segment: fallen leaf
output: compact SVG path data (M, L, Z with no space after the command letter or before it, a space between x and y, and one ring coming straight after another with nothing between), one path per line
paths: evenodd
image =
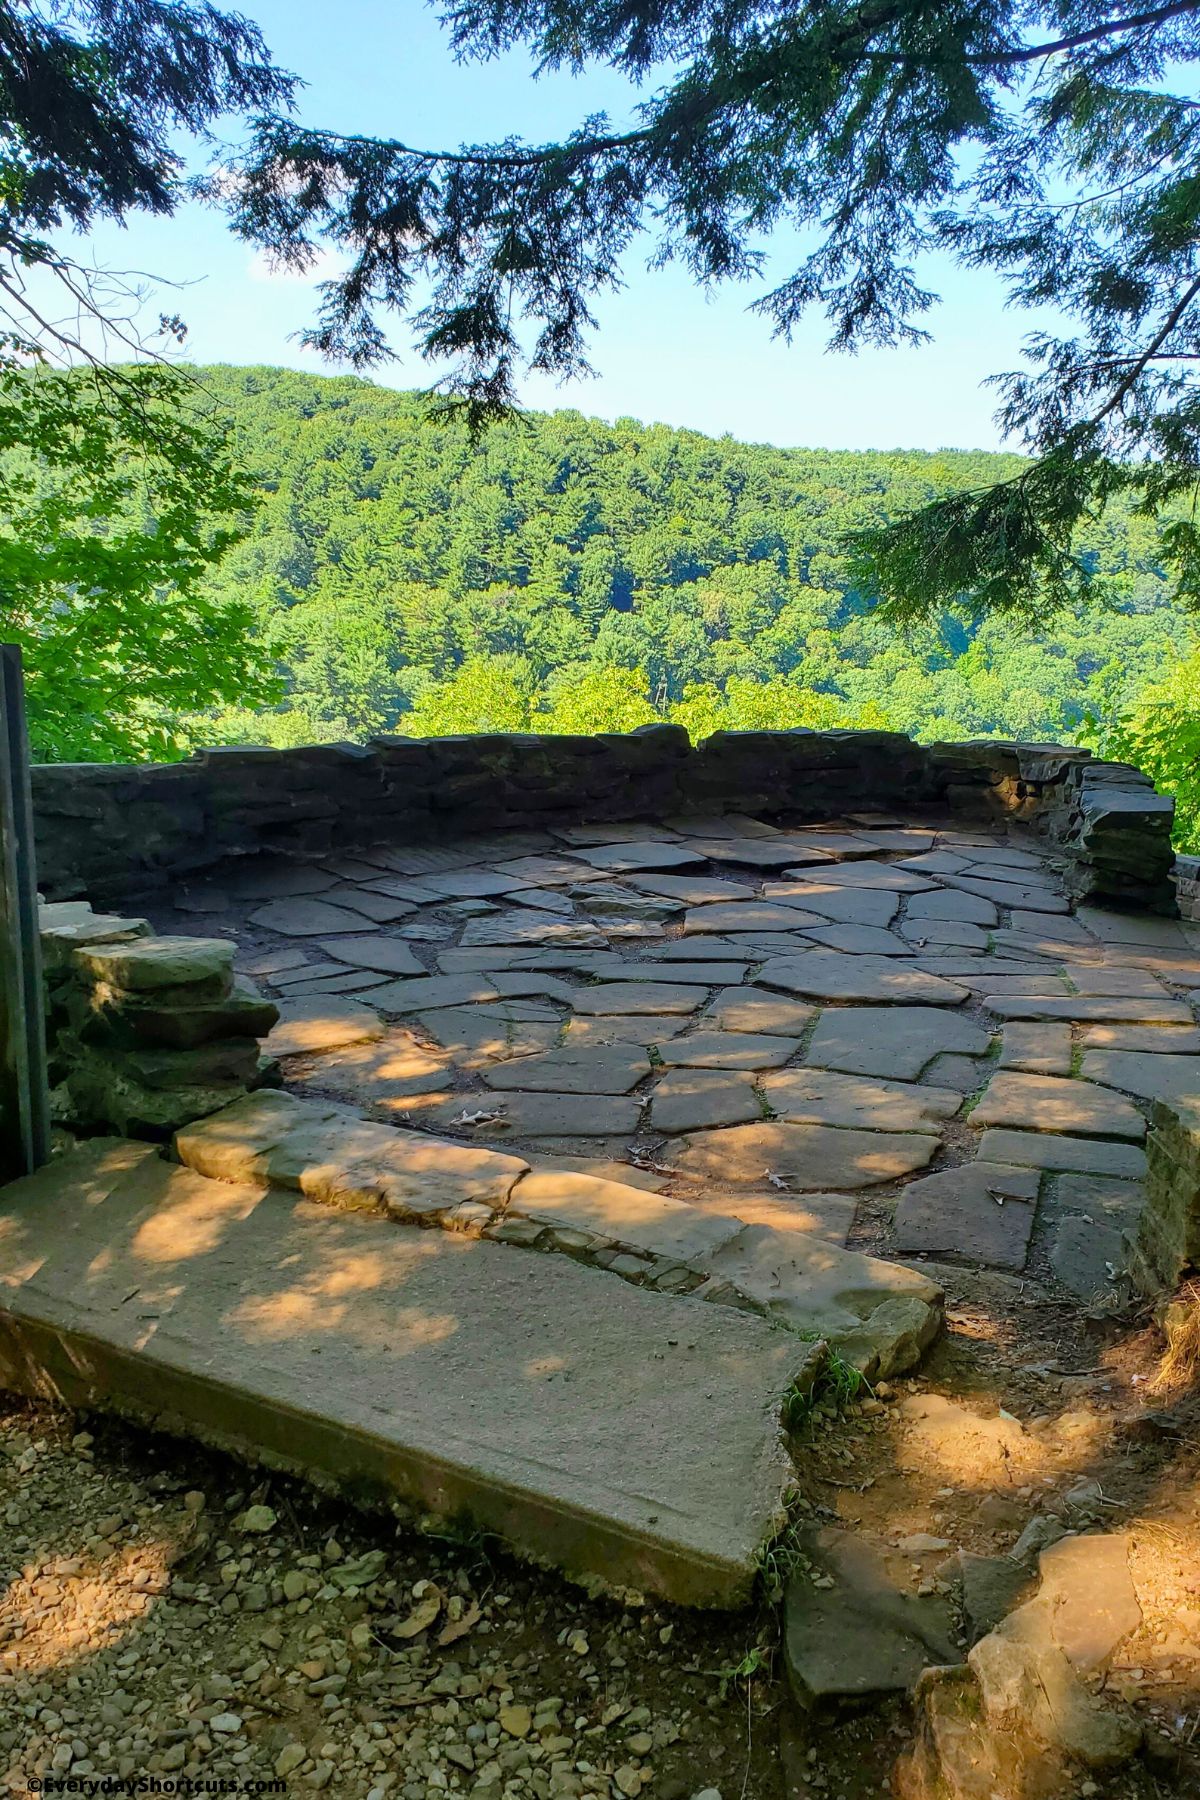
M443 1596L440 1590L430 1584L429 1590L414 1608L407 1618L390 1626L391 1635L404 1639L411 1639L429 1628L440 1614L443 1603Z
M475 1601L470 1606L459 1619L449 1621L438 1635L437 1642L440 1647L445 1647L456 1642L472 1630L482 1617L481 1609Z

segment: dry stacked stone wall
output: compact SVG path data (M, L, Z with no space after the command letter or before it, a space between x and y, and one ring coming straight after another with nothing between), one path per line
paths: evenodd
M278 1018L278 1008L233 973L234 944L220 939L154 936L145 920L97 914L84 902L45 905L40 919L47 1002L47 1035L55 1121L85 1131L113 1130L123 1135L164 1139L180 1126L226 1106L271 1076L258 1045Z
M1132 767L1095 761L1078 749L995 741L920 746L901 734L882 732L720 732L693 747L681 728L663 724L621 735L559 736L488 735L421 740L398 737L278 751L248 748L213 751L173 765L45 765L34 770L33 787L41 886L53 900L83 895L104 903L149 890L237 856L272 851L303 858L378 843L404 843L509 828L736 811L815 822L853 811L1014 816L1038 831L1064 860L1070 890L1081 900L1175 912L1171 841L1173 803Z

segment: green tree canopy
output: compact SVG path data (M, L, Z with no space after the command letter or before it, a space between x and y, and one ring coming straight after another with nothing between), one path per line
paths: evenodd
M743 0L456 0L446 15L455 54L480 60L523 45L549 70L604 64L652 90L626 125L591 115L561 142L422 147L269 117L259 126L234 203L236 229L287 262L306 267L324 238L346 253L347 270L328 283L310 342L362 369L388 354L384 317L390 308L414 321L429 356L454 360L450 389L477 426L514 405L521 363L563 377L584 371L595 298L620 284L623 257L645 236L653 262L682 261L698 281L759 280L769 234L791 226L807 248L794 270L753 302L785 338L809 307L825 309L835 349L921 340L933 298L919 271L931 249L1000 276L1016 306L1058 308L1063 328L1032 335L1024 369L1000 377L1003 419L1036 458L1008 481L948 496L859 540L861 584L900 616L921 616L963 597L978 608L1032 613L1080 599L1091 583L1074 537L1080 520L1123 491L1153 515L1200 478L1200 111L1187 89L1200 48L1200 0ZM1200 525L1175 510L1162 530L1183 594L1200 602Z

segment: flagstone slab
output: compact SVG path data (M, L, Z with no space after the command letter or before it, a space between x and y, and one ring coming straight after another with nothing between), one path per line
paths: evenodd
M1073 916L1066 914L1058 916L1013 908L1010 913L1009 925L1012 931L1065 942L1095 946L1096 940Z
M469 1069L485 1067L490 1062L528 1056L548 1050L556 1043L561 1029L560 1019L550 1008L533 1002L508 1000L482 1007L464 1006L425 1011L418 1015L419 1026L438 1042L457 1066Z
M367 891L409 902L419 908L437 905L439 897L417 879L412 879L397 875L388 875L377 870L373 879L357 883L360 894Z
M823 1124L848 1128L939 1133L946 1120L954 1116L962 1106L962 1094L952 1090L902 1083L892 1083L815 1068L804 1068L763 1075L760 1088L774 1115L790 1122Z
M630 877L630 885L647 893L678 901L686 906L693 906L757 899L757 891L754 887L728 879L690 875L650 874L637 874Z
M1041 914L1067 914L1071 908L1065 896L1051 888L1010 883L982 876L955 873L942 875L940 879L947 885L989 900L1002 907L1017 908Z
M898 927L902 937L910 943L910 949L942 945L985 952L989 945L989 934L985 929L972 923L945 919L918 918L904 920Z
M226 891L236 900L276 900L320 894L333 887L339 878L338 874L319 867L282 860L250 860L227 875L225 882Z
M1185 1004L1170 998L1140 998L1073 994L1048 998L1013 996L984 995L983 1004L1003 1019L1063 1019L1075 1022L1111 1021L1142 1024L1191 1025L1196 1021Z
M763 1188L770 1174L794 1190L855 1190L899 1179L927 1166L939 1147L938 1138L925 1134L899 1134L762 1120L718 1130L696 1132L671 1152L671 1160L687 1179Z
M684 911L684 903L680 900L647 893L614 882L599 880L594 882L574 885L567 890L567 897L591 915L604 919L610 916L615 918L665 921Z
M763 1310L780 1323L807 1336L823 1336L849 1363L871 1378L912 1367L940 1329L942 1290L919 1271L839 1248L813 1234L763 1225L749 1225L703 1260L714 1280Z
M989 1059L950 1053L936 1056L924 1071L924 1078L934 1087L949 1088L962 1095L972 1094L981 1089L991 1072L992 1065Z
M703 1003L705 989L691 984L644 981L614 981L578 990L574 1002L575 1010L582 1015L674 1014L691 1013Z
M270 1058L317 1054L357 1041L381 1037L385 1030L384 1021L375 1010L352 999L338 996L312 996L307 998L279 1000L279 1020L263 1041L263 1053Z
M917 873L938 876L950 873L960 872L969 866L972 857L939 847L934 850L900 858L900 865Z
M422 884L434 894L451 900L492 898L505 894L512 884L511 876L495 869L470 867L457 870L429 873L422 878Z
M827 1008L822 1014L808 1046L805 1060L809 1066L897 1080L914 1080L934 1057L951 1052L972 1056L984 1056L990 1045L989 1033L969 1018L934 1007L883 1007Z
M574 913L574 902L569 893L551 887L508 889L503 898L513 906L524 910L533 909L549 912L561 917L571 917Z
M492 1003L498 998L498 988L482 975L463 974L431 976L395 981L373 992L373 1004L387 1015L400 1015L447 1007Z
M995 954L1029 962L1042 958L1057 963L1098 963L1101 959L1101 948L1098 944L1083 945L1026 930L1018 932L1002 927L991 933Z
M310 995L350 993L362 993L385 984L387 976L375 971L343 969L338 972L290 983L284 991L285 998L298 998Z
M1045 858L1011 845L978 845L972 848L970 860L974 865L1005 866L1028 872L1032 876L1050 877L1051 872Z
M1129 1242L1120 1230L1108 1225L1079 1217L1067 1217L1058 1221L1051 1233L1047 1254L1051 1270L1061 1285L1078 1300L1092 1304L1119 1290L1118 1284L1133 1258Z
M614 979L672 983L708 988L725 984L736 984L744 980L749 964L745 961L710 961L702 960L692 963L683 960L628 962L619 973L606 971L600 974L600 980L607 981Z
M945 1257L1017 1272L1025 1266L1035 1218L1040 1172L1026 1167L974 1161L918 1179L905 1188L895 1214L891 1236L892 1248L901 1253Z
M832 865L833 858L824 850L779 835L764 839L758 837L723 840L690 840L692 846L704 860L768 870L779 870L795 864Z
M766 963L755 978L761 984L815 999L848 1002L885 1002L901 1005L957 1005L967 998L967 989L892 959L850 954L832 950L816 949L790 957L773 959Z
M1188 950L1192 945L1183 926L1178 920L1142 913L1126 913L1082 904L1077 910L1076 917L1095 937L1106 943L1117 945L1132 945L1151 948Z
M899 910L902 897L893 891L834 886L822 883L814 877L800 888L793 882L764 882L763 899L790 903L815 913L830 922L870 925L882 928L889 925Z
M549 1051L506 1061L483 1071L483 1081L491 1089L594 1095L628 1094L650 1071L650 1060L641 1047L626 1045L579 1047L566 1045Z
M621 1096L569 1093L507 1091L502 1094L458 1096L455 1103L447 1104L439 1116L445 1129L477 1129L460 1123L463 1113L498 1113L500 1124L488 1124L479 1128L488 1136L499 1135L506 1138L589 1138L602 1137L625 1138L634 1135L642 1115L637 1100Z
M994 902L967 892L944 889L912 896L905 915L908 921L923 920L955 921L961 923L972 923L989 929L998 923L998 912Z
M885 929L854 923L828 923L823 925L806 927L804 935L807 940L820 947L833 949L855 955L878 955L892 957L912 957L915 948L905 938Z
M774 994L752 985L724 989L714 996L704 1016L704 1022L726 1032L745 1032L789 1037L802 1035L817 1015L817 1007Z
M699 933L737 934L777 930L790 931L822 923L820 915L803 910L798 898L794 906L756 901L743 901L711 904L688 909L684 921L684 935Z
M497 873L518 882L543 886L573 883L588 878L588 866L575 857L563 855L533 854L495 862L494 867Z
M360 913L317 899L297 897L271 901L249 914L249 923L288 936L328 936L339 933L369 932L372 924Z
M1096 1138L1075 1137L1059 1133L992 1128L983 1132L977 1153L979 1160L1017 1164L1052 1170L1110 1175L1129 1180L1139 1180L1145 1175L1146 1159L1142 1149L1134 1144Z
M801 931L786 932L767 932L747 934L737 940L740 946L740 953L756 963L775 957L801 954L814 947L807 935Z
M780 1068L800 1049L798 1038L727 1030L698 1030L662 1046L660 1056L666 1066L752 1071Z
M320 947L328 955L345 964L395 975L423 975L427 972L403 939L377 933L367 937L323 939Z
M886 827L864 827L856 835L874 850L895 853L921 854L933 850L937 834L933 829L906 826Z
M1055 1179L1044 1205L1047 1214L1072 1214L1122 1230L1135 1226L1145 1201L1145 1190L1140 1182L1088 1174L1060 1174Z
M1073 987L1082 993L1113 997L1152 998L1168 998L1163 982L1152 971L1140 968L1120 966L1093 966L1077 965L1072 970L1070 979Z
M697 1188L688 1197L693 1206L735 1217L744 1224L768 1226L781 1233L797 1232L820 1239L839 1248L844 1248L860 1202L855 1196L832 1193L807 1193L801 1196L779 1192L747 1194L740 1190L718 1195Z
M1053 1022L1015 1023L1007 1024L1002 1034L999 1067L1029 1073L1065 1077L1072 1073L1072 1038L1070 1024Z
M323 898L329 902L344 906L377 924L389 924L415 914L418 906L412 901L376 892L368 887L361 887L345 883L329 889Z
M663 824L651 825L645 819L618 821L583 821L569 825L555 825L552 829L552 836L575 847L609 846L624 843L636 843L644 840L649 830L654 830L666 841L672 841L678 834Z
M802 886L808 885L810 877L824 887L828 885L887 890L898 893L915 893L927 891L935 885L933 881L898 865L866 859L842 862L815 870L799 867L789 871Z
M705 859L700 853L677 843L642 839L603 844L593 848L580 848L577 853L582 861L599 870L630 873L700 866Z
M515 909L511 911L469 920L460 940L462 948L519 945L546 945L605 948L605 941L593 924L576 920L567 921L534 909Z
M691 1020L687 1015L611 1015L592 1017L573 1017L568 1021L564 1042L572 1047L624 1043L648 1046L661 1046L689 1027Z
M1145 1136L1146 1122L1137 1109L1110 1090L1083 1079L1064 1079L1052 1076L1005 1071L997 1072L971 1116L973 1126L1006 1126L1018 1129L1141 1140Z
M1148 1099L1166 1099L1180 1097L1200 1097L1200 1056L1099 1049L1087 1050L1083 1056L1081 1072L1085 1079Z
M720 1248L741 1230L741 1222L615 1179L602 1179L586 1174L537 1170L524 1177L513 1190L506 1215L538 1220L647 1252L670 1262L690 1264Z
M749 937L738 940L720 935L696 935L668 941L656 947L655 955L661 962L686 961L740 961L745 959L748 947L753 941Z
M427 1047L409 1032L392 1027L379 1039L334 1048L309 1064L288 1070L289 1084L303 1095L309 1087L364 1110L399 1116L412 1110L414 1101L428 1095L446 1096L453 1085L452 1067L448 1057Z
M652 1091L650 1114L651 1129L673 1134L744 1123L762 1117L763 1109L751 1074L706 1068L675 1068L662 1077Z
M1080 1041L1084 1050L1114 1050L1136 1052L1157 1056L1164 1054L1193 1055L1200 1053L1200 1028L1179 1026L1141 1026L1113 1023L1086 1025L1080 1032Z

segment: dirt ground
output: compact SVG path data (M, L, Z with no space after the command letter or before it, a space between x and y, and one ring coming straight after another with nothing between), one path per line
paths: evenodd
M152 1777L166 1793L199 1783L422 1800L449 1794L480 1800L564 1800L581 1795L660 1800L860 1800L887 1793L910 1724L899 1703L831 1718L804 1718L790 1699L782 1664L779 1610L765 1602L735 1617L688 1615L650 1603L621 1605L519 1564L492 1543L438 1539L300 1486L130 1427L8 1400L0 1415L0 1765L14 1794ZM1168 1403L1147 1394L1163 1339L1147 1318L1085 1318L1030 1282L947 1269L949 1329L918 1375L816 1413L795 1438L799 1521L849 1524L877 1539L918 1590L943 1580L952 1550L997 1554L1038 1510L1127 1532L1143 1626L1120 1650L1108 1684L1135 1708L1147 1729L1147 1754L1129 1769L1083 1790L1121 1800L1200 1794L1200 1395ZM895 1546L918 1531L939 1547L912 1556Z

